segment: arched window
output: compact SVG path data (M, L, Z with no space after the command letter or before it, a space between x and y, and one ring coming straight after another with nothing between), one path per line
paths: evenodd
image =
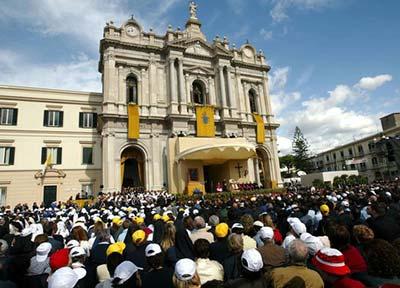
M138 92L137 85L137 80L135 76L131 75L129 76L128 76L126 80L127 94L127 102L129 103L133 103L138 104L138 95L137 90Z
M257 112L256 97L257 97L255 91L252 89L250 89L248 95L249 93L248 98L249 96L250 109L252 113L257 113L258 111Z
M205 90L203 85L201 81L197 80L195 80L192 84L192 97L193 103L200 104L206 104L205 101Z

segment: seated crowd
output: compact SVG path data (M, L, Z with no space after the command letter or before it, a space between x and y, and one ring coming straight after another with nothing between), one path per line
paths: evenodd
M51 208L23 205L18 205L13 209L2 207L0 215L0 287L42 287L55 288L94 287L98 288L119 287L175 287L179 288L200 287L344 287L400 287L400 182L391 182L349 187L333 190L320 190L312 188L300 188L280 194L264 194L234 197L227 201L217 197L213 200L200 198L184 202L165 192L134 190L102 194L92 203L80 208L70 202L54 204Z

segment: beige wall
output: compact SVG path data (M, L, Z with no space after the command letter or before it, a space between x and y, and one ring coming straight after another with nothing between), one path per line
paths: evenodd
M0 187L6 187L7 191L7 196L6 200L7 205L13 206L19 203L26 203L31 204L34 202L41 203L43 200L43 186L48 185L57 185L57 201L66 201L69 197L73 196L75 200L75 195L80 192L83 184L93 184L94 192L99 192L99 187L102 181L101 178L101 170L97 169L90 170L86 169L84 170L63 170L65 177L56 177L56 174L52 172L48 172L46 177L42 180L41 178L36 179L35 175L38 171L32 170L13 172L6 172L4 171L0 173Z

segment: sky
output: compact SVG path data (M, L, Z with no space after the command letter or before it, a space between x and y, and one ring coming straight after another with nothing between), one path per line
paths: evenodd
M400 40L400 1L391 0L198 0L198 17L202 24L202 30L210 42L216 35L227 36L230 43L239 47L247 41L263 51L271 68L269 76L273 113L277 122L281 125L278 131L278 148L281 156L290 153L294 129L299 126L310 145L310 153L317 153L371 134L381 131L379 117L395 112L400 112ZM99 57L99 44L105 23L111 20L120 25L133 15L147 32L151 27L159 34L164 35L168 25L183 28L188 17L188 0L3 0L0 9L0 85L17 85L101 92L101 79L97 70Z

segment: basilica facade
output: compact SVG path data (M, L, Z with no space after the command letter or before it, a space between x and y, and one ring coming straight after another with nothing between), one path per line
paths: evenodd
M225 38L216 37L210 42L201 30L201 22L197 15L197 6L192 2L189 6L189 14L184 30L168 28L164 35L158 35L151 30L145 31L135 19L131 18L117 28L112 21L106 24L100 46L100 56L98 68L102 76L103 93L89 93L20 87L0 86L0 204L14 204L22 202L65 200L83 190L91 194L100 191L118 191L122 188L139 186L154 190L165 188L174 193L213 192L218 183L230 183L234 189L237 183L257 183L266 188L274 188L281 184L277 145L276 129L280 126L275 122L271 107L268 78L269 67L262 51L257 51L249 42L237 48ZM33 193L28 192L33 187Z

